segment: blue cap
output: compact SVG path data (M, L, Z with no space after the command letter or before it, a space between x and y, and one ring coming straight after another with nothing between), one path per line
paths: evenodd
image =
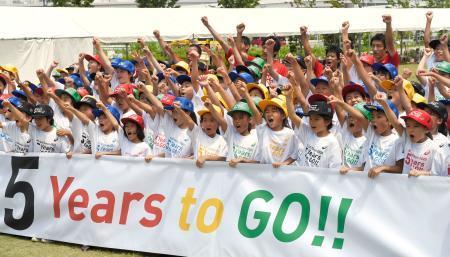
M374 102L376 103L365 105L364 104L364 108L372 112L373 111L385 111L382 105L381 106L378 102ZM399 112L396 106L389 100L387 100L387 103L390 108L394 113L397 118L398 118L399 114Z
M111 105L107 105L106 107L116 120L119 122L120 118L120 114L119 110L115 107ZM95 117L99 117L101 115L105 113L100 109L95 109L94 108L93 113Z
M194 106L191 100L188 99L184 97L176 97L174 100L174 102L179 102L180 104L180 108L186 111L193 112L194 110ZM164 106L164 109L168 110L172 110L175 108L172 106Z
M135 70L135 65L131 62L127 60L123 61L119 63L117 68L120 69L125 70L131 74L134 74Z
M22 105L21 100L17 97L15 96L13 96L8 99L8 100L13 106L17 108Z
M24 91L20 90L13 90L12 92L12 96L13 95L16 97L21 98L19 97L24 97L26 99L28 98Z
M74 73L74 74L69 75L69 77L73 79L74 83L74 84L78 89L78 87L82 87L83 85L83 83L81 79L79 74Z
M314 84L312 85L317 86L318 83L321 82L322 82L328 85L329 83L327 77L323 76L319 76L321 77L315 78L310 80L311 84Z
M181 85L185 82L192 82L191 77L187 75L180 75L176 77L176 81Z
M110 62L111 62L111 66L114 68L118 68L119 67L119 63L123 61L121 58L119 58L115 57L117 58L112 58Z
M384 64L378 63L374 63L372 67L374 70L375 71L385 70L386 71L389 73L392 80L396 77L397 77L398 73L397 69L394 65L390 63Z
M33 83L29 81L25 81L23 82L28 84L28 86L32 92L32 93L36 92L34 91L39 87Z
M450 99L442 99L444 100L439 100L439 102L440 102L444 105L450 105Z
M254 81L254 79L252 75L246 72L242 72L238 73L235 71L233 71L228 74L231 80L234 82L239 78L243 80L244 82L248 84L249 83L253 83Z

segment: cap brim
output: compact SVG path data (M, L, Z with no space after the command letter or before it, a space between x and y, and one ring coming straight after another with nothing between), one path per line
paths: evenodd
M320 82L326 83L328 86L329 82L327 80L316 78L312 79L311 79L310 83L311 81L311 85L312 83L314 86L318 86L316 85Z
M275 102L270 100L264 99L259 104L259 108L264 112L268 105L269 106L274 106L281 109L287 117L287 112L282 106Z

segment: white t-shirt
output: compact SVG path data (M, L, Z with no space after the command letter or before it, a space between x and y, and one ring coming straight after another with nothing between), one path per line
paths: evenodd
M446 145L448 145L450 141L449 141L447 137L441 133L437 133L436 135L432 135L433 139L433 140L437 146L438 145L441 148L445 146Z
M226 157L228 153L228 149L227 144L223 136L217 134L212 138L207 135L199 126L195 126L192 130L188 132L189 136L191 137L194 155L194 158L197 160L199 155L204 156L202 157L213 156Z
M9 152L10 147L9 146L11 142L11 140L8 135L4 132L2 128L0 128L0 152ZM5 115L0 115L0 122L5 122L7 121L4 116Z
M73 151L76 153L90 153L91 151L91 137L89 133L88 126L83 125L83 123L74 115L74 116L72 120L72 133L74 140L74 144Z
M364 161L362 158L363 150L364 150L367 139L363 132L363 134L361 137L355 138L349 130L347 121L346 120L341 131L338 135L338 139L341 145L343 156L343 165L350 168L361 167L363 166Z
M226 132L224 133L224 137L227 143L229 149L227 158L227 162L233 159L237 159L242 158L256 161L260 161L261 157L258 141L257 133L255 129L252 129L248 135L244 136L237 132L236 127L228 125Z
M377 167L383 165L393 166L397 163L395 162L403 159L403 152L402 141L395 132L387 136L383 136L377 135L374 131L372 126L369 126L368 130L366 134L367 141L366 146L363 152L363 159L365 163L364 171L368 172L367 171L374 167Z
M9 149L7 149L11 152L20 153L26 153L29 151L29 147L31 142L31 138L29 134L26 132L22 132L20 128L17 125L15 121L11 121L7 122L1 122L3 128L3 132L8 136Z
M333 168L340 168L342 163L342 159L341 150L339 143L336 137L331 133L324 137L319 137L313 132L308 124L303 123L300 127L295 129L296 136L303 144L305 149L304 149L303 153L299 156L299 160L298 164L301 166L310 167Z
M156 115L154 119L151 116L151 115L143 111L142 116L145 126L144 131L145 137L144 142L146 142L152 150L153 152L154 146L155 132L158 128L158 124L157 123L158 121L157 116L159 115Z
M99 125L91 121L90 121L87 127L88 128L88 132L91 137L91 144L92 154L95 154L94 155L98 152L112 152L120 150L119 139L118 132L114 130L108 134L103 133Z
M404 155L405 156L403 166L403 174L408 174L413 169L424 171L429 171L433 175L444 176L448 175L446 159L443 149L438 146L433 140L427 138L427 140L421 143L413 143L408 136L405 136Z
M145 157L150 154L152 154L152 152L149 146L144 142L134 143L128 140L124 134L124 130L120 127L119 128L119 140L121 151L121 155L124 156L141 157Z
M28 152L43 153L66 153L70 151L71 147L70 143L66 137L61 137L57 136L57 129L53 127L51 131L45 132L36 128L34 124L29 124L29 133L31 137L32 141L31 146Z
M150 119L144 120L146 128L148 128L147 127L153 131L153 155L156 156L165 153L166 142L165 129L159 124L162 123L163 116L162 118L159 114L156 114L154 119ZM149 121L148 125L147 121Z
M167 112L166 112L162 121L159 127L165 131L165 148L164 152L165 154L165 158L184 158L189 157L193 155L193 150L191 137L189 135L189 128L182 129L177 126L173 120L172 116Z
M54 118L54 126L58 129L67 129L71 130L71 123L69 119L67 118L53 99L50 99L49 102L49 106L53 109L54 113L53 120Z
M270 164L276 162L281 162L286 161L289 157L293 159L297 159L298 153L298 140L296 140L295 134L293 130L289 128L285 127L279 131L274 131L268 127L266 123L262 123L256 127L259 146L261 156L260 163L265 164Z

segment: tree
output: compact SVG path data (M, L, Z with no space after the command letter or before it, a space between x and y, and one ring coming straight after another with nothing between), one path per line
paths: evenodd
M427 7L432 8L450 8L450 0L427 0Z
M218 5L223 8L253 8L259 6L259 0L218 0Z
M139 8L177 8L180 6L176 5L178 1L178 0L135 0Z
M94 0L51 0L53 4L54 7L92 7L92 2L93 4Z

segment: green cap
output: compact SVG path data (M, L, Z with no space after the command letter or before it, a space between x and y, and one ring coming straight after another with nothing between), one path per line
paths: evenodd
M164 95L165 94L159 94L155 97L160 101L161 101Z
M442 61L438 63L435 68L439 71L449 74L450 74L450 63L446 61Z
M353 108L357 110L362 113L365 118L369 121L373 120L372 119L372 113L368 110L365 108L364 107L365 103L361 102L359 103L358 103L354 105L353 104Z
M74 104L80 101L81 100L81 96L79 94L76 89L72 88L66 88L65 90L59 89L55 90L56 95L60 97L63 94L68 94L72 99Z
M247 67L253 74L257 76L258 79L261 79L261 75L262 76L260 71L259 68L253 65L251 65Z
M257 96L253 96L255 97L252 97L254 103L259 109L259 104L263 99Z
M264 69L263 68L265 64L265 63L264 59L260 58L261 57L257 57L255 58L250 62L254 64L256 64L260 69Z
M249 107L247 103L240 101L239 103L238 101L228 113L228 115L232 116L233 114L234 113L240 111L240 112L244 112L250 115L250 117L253 116L253 113Z

